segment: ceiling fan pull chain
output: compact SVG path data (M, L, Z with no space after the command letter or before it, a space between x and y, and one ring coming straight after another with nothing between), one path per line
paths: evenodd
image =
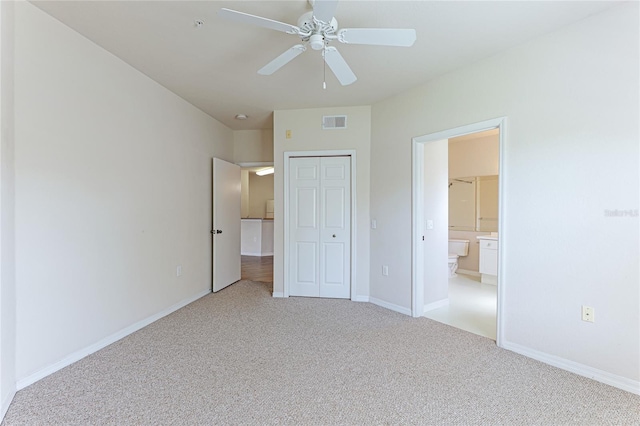
M324 54L326 54L326 50L323 50L323 56L322 54L323 64L323 89L326 90L326 62L324 59Z

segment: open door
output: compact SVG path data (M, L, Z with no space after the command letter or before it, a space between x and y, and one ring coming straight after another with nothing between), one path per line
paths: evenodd
M213 157L213 176L212 185L213 191L212 222L213 226L212 231L212 291L216 292L240 280L241 276L241 251L240 244L241 238L240 234L241 224L241 170L239 166Z

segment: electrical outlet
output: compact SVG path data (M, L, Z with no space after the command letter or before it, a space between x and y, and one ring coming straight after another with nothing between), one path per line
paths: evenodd
M584 321L591 322L595 322L595 316L594 308L592 307L583 305L582 308L582 320Z
M178 277L182 276L182 266L180 265L179 264L176 268L176 276Z
M382 275L384 276L388 276L389 274L388 266L387 265L383 265L382 268Z
M376 229L377 227L377 223L376 219L373 219L371 222L371 227L372 229Z

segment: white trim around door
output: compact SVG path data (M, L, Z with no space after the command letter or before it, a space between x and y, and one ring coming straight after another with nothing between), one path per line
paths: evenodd
M356 205L357 195L356 190L357 162L355 150L328 150L326 151L290 151L284 152L284 169L283 173L284 191L284 213L283 211L284 245L283 257L284 268L283 297L289 297L290 292L289 287L290 282L289 271L289 249L288 245L289 239L289 205L290 201L289 196L289 159L293 157L317 157L346 156L350 156L351 178L351 242L350 277L351 281L350 286L350 300L357 301L356 291L357 285L356 264L357 260L356 256L357 250L357 214Z
M443 131L412 138L412 296L411 315L418 318L424 314L424 255L422 242L423 230L422 226L425 222L424 207L424 144L427 143L497 128L499 129L499 215L500 219L498 230L500 237L500 249L498 255L498 278L496 323L497 321L496 340L497 345L501 347L504 337L504 327L503 322L505 285L504 274L506 255L509 247L505 243L505 231L508 218L505 213L504 188L508 174L505 159L506 117L500 117Z

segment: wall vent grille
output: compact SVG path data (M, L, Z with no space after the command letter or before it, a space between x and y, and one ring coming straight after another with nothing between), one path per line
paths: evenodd
M332 129L346 129L347 125L347 115L337 115L335 116L323 116L322 128L323 130Z

